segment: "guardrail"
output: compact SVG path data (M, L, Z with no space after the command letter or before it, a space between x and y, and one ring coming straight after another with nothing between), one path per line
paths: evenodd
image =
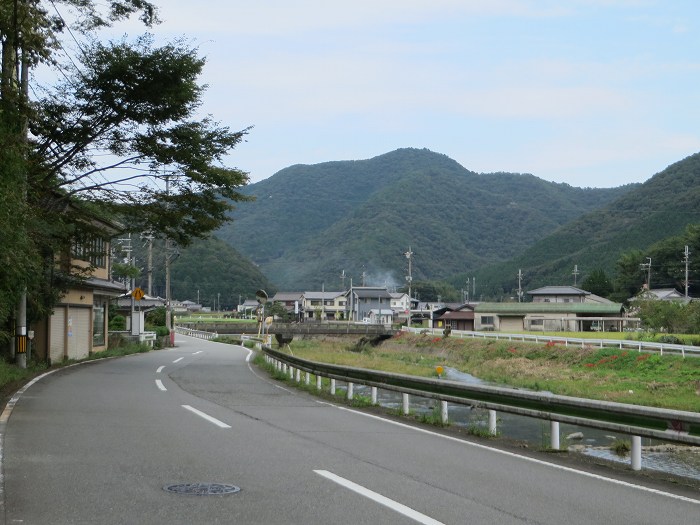
M352 400L355 383L365 385L372 388L372 403L376 404L378 388L402 393L404 415L408 415L411 395L438 400L441 404L441 415L443 423L448 423L448 403L460 404L489 410L489 429L492 434L496 433L497 411L511 413L550 421L551 439L551 448L559 449L559 423L565 423L626 434L632 436L631 466L633 470L641 470L641 437L653 438L668 442L700 446L700 413L664 409L627 404L568 397L549 393L483 385L468 384L442 379L431 379L315 362L288 355L266 346L261 348L268 360L278 369L301 381L300 371L306 372L306 382L310 383L310 375L316 375L317 389L321 390L321 376L331 379L331 393L335 394L336 380L347 382L347 397Z
M177 325L174 328L176 332L181 334L199 338L209 340L216 338L219 334L215 332L209 332L201 330L192 329Z
M450 337L465 338L478 338L502 340L540 342L546 343L550 342L564 344L565 346L574 345L583 347L588 346L609 347L623 349L633 349L639 351L658 351L662 356L666 352L681 354L684 358L686 353L700 356L700 347L689 345L685 345L614 339L601 339L571 338L547 335L525 334L512 334L497 332L484 332L451 330ZM433 335L443 335L443 329L417 328L402 327L402 331L408 331L414 333L427 333Z

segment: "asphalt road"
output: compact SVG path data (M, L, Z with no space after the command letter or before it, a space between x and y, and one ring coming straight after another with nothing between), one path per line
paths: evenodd
M319 524L597 524L700 524L700 494L680 487L646 487L629 480L614 479L431 432L345 408L277 384L246 362L249 352L243 348L178 336L177 348L77 365L51 374L31 385L18 399L7 422L1 422L4 484L2 516L7 524ZM228 495L194 495L167 492L163 487L204 483L241 489Z

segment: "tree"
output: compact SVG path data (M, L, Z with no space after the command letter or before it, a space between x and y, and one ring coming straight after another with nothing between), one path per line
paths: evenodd
M112 0L105 6L91 0L52 0L52 14L37 1L0 0L0 43L2 47L2 68L0 72L0 195L0 227L4 267L0 272L0 337L8 335L2 326L26 289L28 304L35 318L48 312L61 290L61 276L54 271L54 257L69 247L72 239L91 233L91 216L125 217L131 231L144 231L185 244L193 237L203 237L226 221L231 202L243 199L236 189L247 182L247 173L223 166L223 158L250 129L234 132L215 123L211 117L195 118L203 88L196 82L205 61L180 41L156 47L150 37L142 37L133 42L99 43L95 31L136 13L147 26L158 21L155 6L144 0ZM70 5L77 17L70 36L82 37L80 57L62 64L56 54L67 26L57 7ZM53 86L33 86L30 91L30 70L39 64L53 66L64 80ZM30 101L30 92L38 99Z
M616 264L617 268L617 273L615 281L615 291L612 297L619 302L625 301L639 293L645 281L645 275L640 268L640 264L645 263L645 254L640 250L632 250L622 254L619 258Z
M582 285L585 290L602 297L608 297L613 291L613 286L611 281L606 274L604 270L600 268L595 268L583 282Z

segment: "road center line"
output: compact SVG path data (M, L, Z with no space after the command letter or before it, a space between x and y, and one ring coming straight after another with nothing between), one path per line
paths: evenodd
M231 426L215 418L188 405L180 405L184 408L189 411L190 411L206 420L224 429L231 428Z
M200 351L195 352L191 355L196 355L204 352L200 350Z
M173 361L173 363L177 363L183 359L185 358L183 357L181 357Z
M157 369L156 373L161 373L162 371L165 367L164 365L162 366L161 366Z
M314 472L344 487L372 500L420 523L426 525L445 525L440 522L404 505L373 491L344 478L325 470L314 470Z
M160 391L167 391L166 387L165 387L161 381L162 380L155 380L155 382Z

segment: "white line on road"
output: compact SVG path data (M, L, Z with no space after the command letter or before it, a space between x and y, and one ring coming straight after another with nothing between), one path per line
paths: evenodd
M157 369L156 373L161 373L162 371L165 367L164 365L162 366L161 366Z
M173 361L173 363L177 363L183 359L185 358L181 357Z
M416 522L427 525L443 525L442 523L413 509L366 488L351 481L324 470L314 470L314 472L344 487L372 500L416 521Z
M224 429L231 428L231 426L215 418L188 405L182 405L183 408L190 411L208 421Z
M166 387L165 387L161 381L162 380L155 380L155 382L160 391L167 391Z
M330 406L341 410L346 411L408 429L464 444L464 445L490 451L507 456L517 458L530 462L591 478L634 489L655 494L690 503L700 504L700 500L687 497L627 482L613 478L603 476L589 472L555 464L542 460L468 441L455 437L441 434L425 429L418 427L414 427L407 424L391 420L375 415L359 411L346 407L323 401L315 401L320 404Z
M192 355L196 355L201 353L204 351L199 350L201 351L194 352Z

